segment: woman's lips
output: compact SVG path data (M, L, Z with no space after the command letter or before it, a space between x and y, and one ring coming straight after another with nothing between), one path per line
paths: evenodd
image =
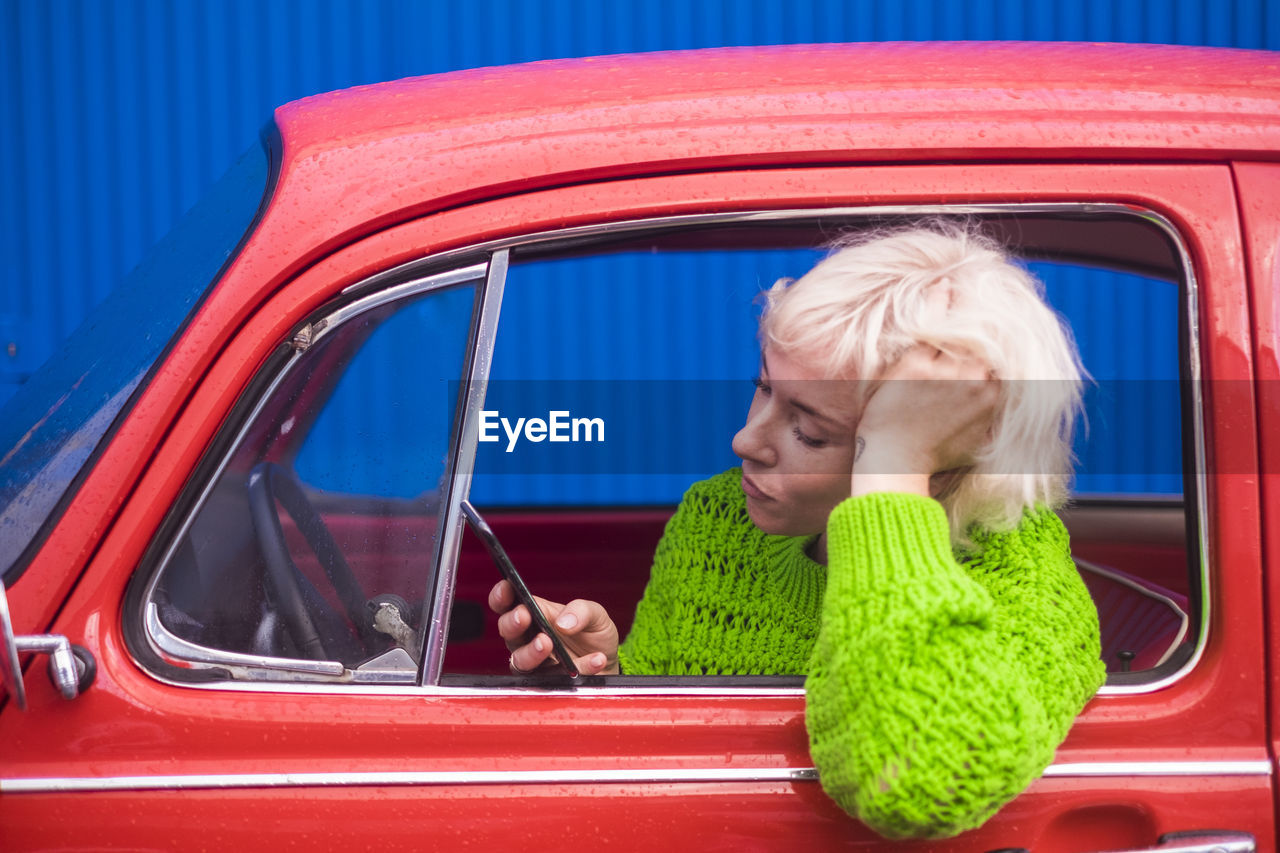
M743 475L741 482L742 491L750 498L760 500L773 500L764 492L747 476Z

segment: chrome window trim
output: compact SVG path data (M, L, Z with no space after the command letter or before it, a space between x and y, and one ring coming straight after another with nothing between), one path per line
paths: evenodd
M1194 669L1204 654L1210 627L1211 604L1210 599L1206 461L1198 299L1199 286L1185 241L1171 220L1154 211L1133 204L1064 202L1060 203L1006 203L946 205L883 205L877 206L801 208L718 214L697 214L649 218L567 228L485 242L405 264L403 268L413 269L424 263L441 263L454 253L507 250L557 242L705 225L781 222L816 218L846 218L899 216L1084 213L1093 215L1118 214L1139 218L1161 229L1176 249L1185 284L1183 295L1188 324L1188 352L1187 377L1192 386L1192 440L1196 466L1198 538L1200 575L1199 628L1193 653L1179 669L1161 678L1137 684L1102 686L1097 696L1136 695L1157 692L1178 681ZM389 276L397 272L393 269L381 274Z
M0 779L0 794L97 792L112 791L359 786L426 786L750 782L815 782L820 778L815 767L717 768L628 769L558 770L310 772L284 773L157 775L104 777L17 777ZM1272 772L1270 761L1246 761L1066 763L1051 765L1042 778L1184 777L1189 776L1270 776Z
M1205 443L1203 383L1200 342L1202 332L1198 307L1199 287L1190 255L1180 234L1170 220L1154 212L1143 209L1140 217L1160 228L1177 250L1185 285L1183 295L1187 321L1188 375L1184 378L1190 381L1192 400L1192 437L1195 468L1197 533L1200 591L1198 632L1192 653L1181 667L1164 677L1153 681L1130 685L1103 685L1098 696L1135 695L1153 693L1173 684L1195 669L1206 650L1211 621L1211 588L1209 572L1209 538L1211 531L1208 521L1207 502L1208 498L1207 453Z
M155 649L163 655L166 661L179 666L194 663L231 671L245 679L317 676L328 679L342 677L346 671L342 663L335 661L316 661L245 654L207 647L182 639L171 633L160 620L155 601L147 600L145 621L146 634Z
M454 465L438 557L430 619L424 621L423 653L419 684L432 685L439 680L443 664L463 531L460 501L469 494L478 442L480 412L486 393L509 259L509 250L501 249L491 253L485 282L480 293L479 319L465 382L463 418L453 451Z
M480 263L445 272L412 279L344 305L321 318L307 323L292 336L293 341L306 341L305 346L298 346L262 392L178 528L152 572L144 591L143 635L152 651L162 659L171 662L178 661L192 669L232 671L250 678L277 678L286 680L323 679L326 683L352 677L354 672L333 661L306 661L245 654L203 647L176 636L161 623L154 604L156 586L235 453L274 393L300 362L312 345L351 319L390 302L439 289L475 281L482 281L488 269L488 263ZM162 677L134 659L144 670L165 683L192 687L192 683ZM209 682L212 687L243 683L238 681Z
M1104 697L1155 693L1181 680L1198 665L1205 651L1211 623L1211 587L1209 581L1209 529L1206 502L1206 458L1198 302L1199 287L1185 242L1171 220L1150 209L1127 203L1050 202L1028 203L881 205L820 207L652 217L558 229L471 244L400 264L347 287L343 292L358 292L480 253L502 253L504 266L510 249L708 225L772 223L819 218L915 217L1008 214L1055 214L1124 215L1139 218L1159 228L1175 247L1183 272L1185 308L1188 322L1188 359L1186 379L1191 380L1193 453L1196 461L1197 507L1200 577L1199 627L1194 650L1181 667L1160 679L1136 684L1104 685L1096 695ZM423 685L435 685L444 662L434 658L441 653L449 614L437 595L427 639L436 641L424 655ZM462 522L458 502L467 494L455 484L450 493L445 536L451 540L447 564L440 564L440 580L453 587ZM447 695L530 695L530 688L467 688L422 686L417 692ZM254 690L289 692L329 692L331 685L252 684ZM712 695L803 695L803 690L713 689ZM601 691L613 697L637 688L586 688L549 691L553 695L583 695ZM640 688L642 695L701 695L702 688ZM230 681L205 683L171 682L183 686L211 689L246 689L247 683ZM367 298L376 299L397 289L392 288ZM475 441L471 441L469 451L474 464ZM493 320L496 325L498 307L493 308ZM378 691L405 689L389 686ZM167 552L161 566L171 557ZM483 366L487 378L487 358Z

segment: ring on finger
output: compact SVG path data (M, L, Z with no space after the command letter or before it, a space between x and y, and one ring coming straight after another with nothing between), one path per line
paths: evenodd
M513 674L520 675L527 675L531 672L520 669L515 663L514 658L514 650L509 656L509 668Z

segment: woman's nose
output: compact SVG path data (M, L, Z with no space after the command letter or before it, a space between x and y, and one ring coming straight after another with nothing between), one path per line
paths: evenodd
M746 423L735 435L731 443L732 451L744 461L751 461L765 467L773 467L777 462L776 450L767 439L767 432L764 428L766 419L764 415L765 407L753 406L748 414Z

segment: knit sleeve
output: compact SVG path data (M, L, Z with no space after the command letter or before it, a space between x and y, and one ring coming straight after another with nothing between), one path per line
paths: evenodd
M873 494L845 500L832 511L828 524L829 571L819 636L808 668L806 719L812 752L824 789L843 808L887 837L945 837L980 825L1044 771L1077 714L1104 680L1096 611L1071 561L1065 528L1052 512L1029 513L1016 531L981 536L979 557L963 568L952 555L947 519L941 504L927 498L901 494Z

